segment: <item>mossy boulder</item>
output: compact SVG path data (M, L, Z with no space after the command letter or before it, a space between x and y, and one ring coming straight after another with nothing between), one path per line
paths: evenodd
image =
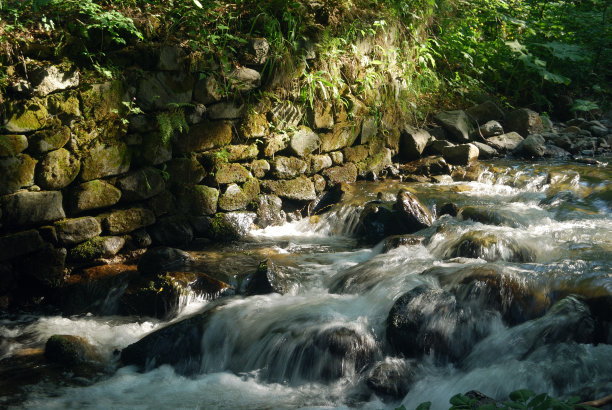
M56 116L62 119L64 123L68 123L70 120L81 116L80 103L78 95L75 91L51 95L47 99L47 106L49 114Z
M151 210L139 207L135 207L133 208L113 210L108 214L102 217L102 225L105 231L111 235L123 234L131 232L137 229L152 225L155 221L155 215Z
M72 245L80 243L97 236L101 234L102 230L100 224L96 218L87 216L87 217L68 219L55 223L54 226L59 242L63 245Z
M294 153L298 156L303 158L310 154L319 148L321 144L319 136L309 128L305 126L301 126L292 134L289 145Z
M44 101L39 99L35 99L24 102L8 104L6 117L8 121L4 124L4 128L9 132L14 133L21 133L35 131L49 126L52 122Z
M279 179L289 179L297 177L306 173L308 168L308 163L300 158L294 157L277 156L272 162L273 172L274 176Z
M120 299L120 312L124 314L142 316L153 317L167 320L175 317L179 310L181 293L181 287L168 275L158 275L153 280L143 279L137 279L130 284Z
M248 234L257 216L252 212L238 211L240 212L218 213L211 218L209 232L211 239L222 242L228 242L236 240Z
M234 183L229 185L220 197L218 203L219 209L223 211L233 211L245 209L248 204L249 204L250 200L249 198L238 185Z
M323 170L322 175L326 178L328 187L333 187L338 184L343 183L353 183L356 181L358 173L357 168L355 164L351 162L346 162L343 166L339 166L333 167Z
M41 130L34 133L28 137L29 143L29 149L35 153L40 154L64 147L70 139L71 133L70 128L66 126L61 126L53 128Z
M108 145L103 143L99 143L90 150L83 161L82 167L83 171L81 177L84 181L88 181L108 176L118 175L129 171L131 160L131 152L125 143L112 144Z
M81 163L77 157L64 148L62 148L50 152L45 155L38 164L36 176L36 182L41 188L49 190L58 190L67 186L75 180L81 168Z
M127 202L139 201L153 197L165 190L165 182L159 170L152 167L146 167L132 172L118 180L117 185L122 192L121 199Z
M520 244L513 238L485 231L475 230L463 234L448 250L445 254L446 257L456 257L479 258L486 260L490 262L500 260L514 262L531 262L535 261L535 252L526 246Z
M81 98L83 110L83 116L86 118L91 118L97 121L103 121L109 118L114 118L119 113L123 113L125 107L122 103L124 93L123 82L118 80L102 83L94 84L81 91Z
M273 157L278 152L283 150L288 147L289 143L289 136L284 133L275 133L266 137L263 142L263 153L265 157Z
M213 177L215 184L224 184L241 183L246 181L252 177L249 171L245 167L240 164L236 163L223 163L218 166L215 172Z
M172 159L173 148L171 142L164 143L156 132L148 135L144 138L138 153L138 159L141 164L158 165L163 163Z
M334 164L329 154L324 154L322 155L313 155L309 157L310 161L310 173L317 173L325 169L329 168Z
M358 146L344 148L342 152L343 152L344 160L348 162L352 162L356 163L366 160L369 154L369 147L366 145L356 145Z
M313 181L306 177L302 176L297 178L289 180L264 180L260 181L261 188L264 192L273 194L279 197L294 200L310 201L316 199L316 193L314 187Z
M96 363L100 364L103 361L101 356L94 346L90 344L87 340L80 336L68 335L53 335L47 341L45 345L45 358L51 362L59 364L64 367L71 367L91 363Z
M207 174L203 166L195 158L189 157L191 158L176 158L167 162L165 170L168 174L167 187L176 187L184 184L187 185L194 185L199 183Z
M182 211L194 215L202 216L211 215L217 212L219 196L219 190L205 185L194 185L196 186L186 187L177 194L179 205Z
M258 144L254 143L252 144L229 145L224 148L228 162L239 162L252 160L257 158L259 154Z
M103 208L111 206L117 203L120 199L122 194L120 190L104 180L95 180L83 183L75 187L68 193L67 198L68 209L74 214L90 210Z
M14 156L22 152L28 148L28 140L25 135L15 134L11 134L7 135L0 135L0 157L5 157Z
M104 236L102 237L95 237L79 244L69 251L69 256L72 261L79 262L89 262L95 259L109 257L111 257L117 254L125 244L125 239L118 236Z
M8 194L16 192L21 188L32 186L34 183L34 173L37 161L28 155L26 154L18 154L18 155L4 158L0 158L0 195Z
M192 126L187 134L180 137L175 144L176 153L185 153L205 151L224 146L230 144L232 140L232 131L231 127L228 123L221 121L206 121Z
M381 152L369 156L363 161L356 164L357 169L359 177L366 178L370 174L378 175L385 169L393 164L392 157L392 151L387 148L383 148Z
M41 236L37 230L32 229L0 237L0 262L5 261L32 253L39 250L43 247L44 242Z
M250 168L251 172L255 178L264 178L266 175L271 169L270 163L267 160L263 159L259 159L261 160L257 160L253 161L250 165Z
M22 227L39 225L65 218L65 213L62 204L62 193L57 191L43 191L39 192L20 192L2 197L0 197L0 207L2 210L2 217L3 225L7 227Z
M321 144L320 148L321 152L329 152L339 150L346 147L352 146L359 135L361 130L357 124L346 122L342 122L335 125L332 132L323 134L320 136Z
M269 128L269 124L265 114L255 112L251 112L246 114L244 119L240 128L241 133L245 139L250 139L263 138L268 134Z

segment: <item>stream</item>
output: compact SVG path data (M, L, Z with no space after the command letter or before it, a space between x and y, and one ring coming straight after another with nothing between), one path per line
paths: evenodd
M575 394L595 399L612 393L612 330L609 311L599 318L593 305L583 304L579 298L610 302L612 291L612 170L610 166L548 161L532 163L503 160L482 163L485 169L476 181L433 184L393 181L357 182L343 201L325 213L281 226L252 231L244 240L224 247L191 252L203 269L222 280L231 281L255 270L262 259L269 259L291 279L286 295L231 296L212 301L186 295L181 312L172 322L208 311L208 321L201 338L203 355L195 373L185 374L166 364L143 373L133 366L122 366L108 376L68 383L49 380L25 386L18 402L0 397L0 406L27 408L174 408L205 409L338 408L391 409L403 404L409 409L430 400L434 409L446 409L451 396L474 389L496 399L506 399L510 392L523 388L564 398ZM125 317L11 315L0 317L0 360L11 356L22 350L40 348L53 333L81 335L98 348L110 366L120 366L117 352L168 323L147 318ZM447 203L496 214L491 219L438 216L432 226L415 234L424 237L399 246L363 245L355 236L363 204L378 197L393 201L401 188L411 191L435 214ZM433 347L414 355L401 354L386 335L388 314L399 297L414 289L428 289L428 295L452 294L462 301L461 308L439 312L427 297L412 299L410 306L426 317L430 332L451 344L434 340ZM502 238L475 257L466 257L460 240L474 233ZM399 396L381 394L376 383L403 385ZM502 282L499 300L491 301L490 294L477 286ZM496 280L470 282L476 273Z

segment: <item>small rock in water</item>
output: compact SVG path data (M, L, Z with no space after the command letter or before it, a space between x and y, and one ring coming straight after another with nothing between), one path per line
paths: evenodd
M388 359L383 362L377 363L369 372L366 381L367 386L377 394L397 398L403 398L408 392L411 386L416 380L416 370L417 362L412 360L394 359Z
M47 341L45 345L45 357L50 361L61 365L65 367L70 367L80 365L87 363L101 363L102 359L94 347L85 339L79 336L67 335L52 335Z
M246 279L246 285L244 288L244 294L249 295L276 293L285 294L289 289L288 278L284 273L273 264L269 259L260 263L256 271Z
M194 259L186 252L179 249L162 246L148 250L141 258L138 264L138 271L143 275L148 275L152 276L165 271L178 270L189 265Z

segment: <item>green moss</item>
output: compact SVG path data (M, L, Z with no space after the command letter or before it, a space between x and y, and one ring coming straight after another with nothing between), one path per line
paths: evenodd
M96 237L89 240L78 245L70 250L70 255L71 259L79 261L86 261L94 259L101 257L104 253L104 238L100 237Z
M35 131L48 126L51 121L51 118L43 101L39 99L34 99L23 103L19 103L9 104L7 111L8 122L3 126L10 132L17 132L15 133Z
M239 235L234 228L232 224L227 221L224 213L216 213L211 219L211 235L214 240L222 242L228 242L239 239Z

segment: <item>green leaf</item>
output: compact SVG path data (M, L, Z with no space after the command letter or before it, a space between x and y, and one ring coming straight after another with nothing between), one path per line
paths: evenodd
M196 0L193 0L193 2L197 7L201 9L202 7L203 9L202 3L201 5L200 1Z
M522 403L526 403L528 400L536 395L533 391L526 389L521 389L510 393L509 398L514 401L516 401Z
M415 410L430 410L431 404L433 403L429 402L423 402L417 406ZM404 408L405 410L405 407Z

